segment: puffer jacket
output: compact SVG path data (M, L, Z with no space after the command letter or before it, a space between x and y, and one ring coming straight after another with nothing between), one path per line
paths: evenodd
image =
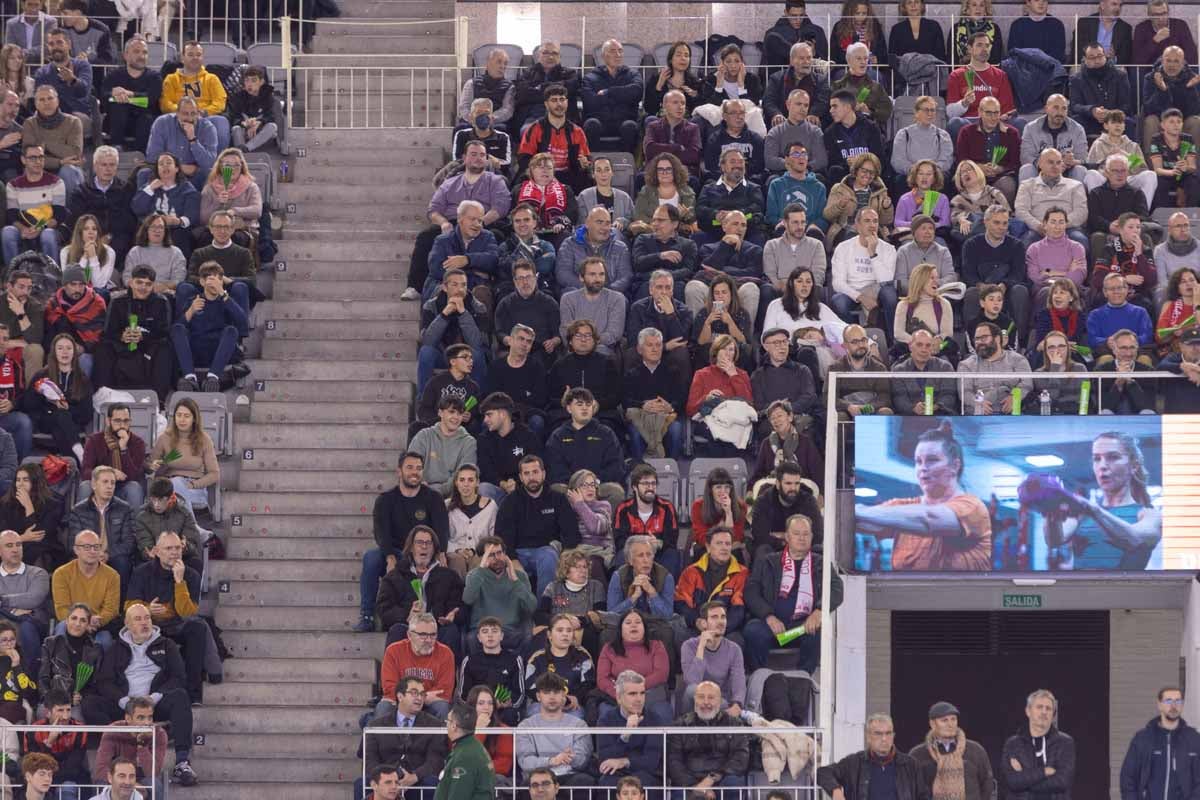
M154 546L159 536L165 531L175 532L184 538L186 543L185 556L199 556L202 546L199 531L193 512L180 502L177 495L173 495L170 505L163 514L155 512L149 500L136 513L133 523L133 531L137 544L138 551L143 554Z
M1066 93L1068 82L1068 75L1064 65L1036 48L1018 48L1009 51L1008 56L999 65L1009 78L1018 112L1024 114L1033 113L1044 106L1045 98L1054 93Z
M843 212L842 204L848 201L851 206L857 205L853 187L853 176L849 175L832 187L824 212L824 217L830 224L826 239L831 242L836 241L839 233L847 226L853 222L854 212L847 215ZM877 176L872 183L868 206L879 213L879 238L886 239L894 220L895 211L885 183Z
M110 559L132 559L137 545L134 533L134 511L131 506L119 497L114 496L105 510L105 529L107 537L107 549ZM75 535L84 530L101 531L100 515L92 496L72 507L65 517L61 536L63 548L66 552L72 552Z
M749 766L750 754L750 736L713 736L696 733L668 736L667 741L667 762L668 774L671 784L678 786L692 786L709 774L714 773L724 776L744 776ZM703 728L708 727L739 727L743 723L722 710L709 722L699 718L695 712L687 712L672 724L677 727Z

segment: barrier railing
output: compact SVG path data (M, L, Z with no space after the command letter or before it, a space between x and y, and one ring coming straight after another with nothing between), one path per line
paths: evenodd
M13 725L5 723L0 728L0 743L7 734L12 733L17 735L55 733L63 734L82 733L102 735L106 733L124 733L149 734L149 742L152 764L158 764L157 731L164 726L157 724L142 726L131 725L109 726L80 724L76 725ZM138 782L138 790L153 800L167 796L165 790L160 793L160 783L167 779L167 775L160 774L146 777ZM56 781L52 786L54 790L63 787L77 787L81 790L100 790L110 785L106 783L61 783ZM0 749L0 780L3 780L5 762L13 760L4 749ZM21 783L7 784L11 788L24 787ZM89 796L95 792L84 792L82 796Z

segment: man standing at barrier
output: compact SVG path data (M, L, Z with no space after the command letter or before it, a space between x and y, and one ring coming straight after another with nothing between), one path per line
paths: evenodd
M959 711L952 703L940 701L931 706L929 713L929 731L923 741L908 752L924 774L933 773L933 797L962 798L966 800L987 800L992 797L994 782L989 756L979 743L968 739L958 724Z
M847 756L836 763L822 767L817 772L817 784L835 800L929 800L932 775L922 771L910 755L898 752L894 746L895 730L892 718L884 713L874 713L866 719L866 749Z
M1156 797L1191 797L1200 787L1200 774L1192 758L1184 756L1200 749L1200 734L1182 719L1183 693L1178 687L1169 686L1161 688L1157 695L1158 716L1150 720L1145 727L1135 734L1124 759L1120 775L1121 798Z
M1005 742L1001 759L1001 768L1010 797L1043 798L1068 798L1073 784L1076 759L1074 739L1056 728L1055 722L1057 715L1057 700L1049 690L1040 689L1029 695L1025 712L1028 718L1028 726L1024 725Z
M475 736L477 717L474 707L458 703L451 710L447 718L446 731L451 748L433 800L492 800L495 787L495 774L490 756Z

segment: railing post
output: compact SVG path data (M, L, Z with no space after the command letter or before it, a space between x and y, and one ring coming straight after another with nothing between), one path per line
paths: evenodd
M834 640L836 613L831 613L823 620L820 647L821 681L819 689L819 725L825 737L833 738L834 699L837 676ZM836 510L839 457L825 459L825 487L835 487L826 493L827 498L833 497L833 513L825 514L823 536L824 551L822 577L822 596L828 603L832 590L832 572L837 562L837 515ZM827 394L826 442L837 442L839 431L836 405L838 373L831 370L828 376L829 390ZM832 762L833 747L831 742L822 744L819 764L824 765ZM839 447L836 451L844 456L844 449Z
M465 15L458 17L458 23L456 27L456 35L457 39L455 47L456 51L456 64L459 69L463 69L467 68L467 58L469 46L469 18Z
M294 82L294 73L291 54L291 18L288 14L280 18L281 30L281 64L285 77L285 84L287 88L285 100L286 106L287 125L289 130L293 128L294 122L294 96L297 88Z

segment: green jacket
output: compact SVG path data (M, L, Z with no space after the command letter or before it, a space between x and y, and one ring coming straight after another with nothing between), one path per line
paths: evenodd
M495 774L491 759L481 743L472 735L463 737L454 743L437 786L434 800L494 800Z

